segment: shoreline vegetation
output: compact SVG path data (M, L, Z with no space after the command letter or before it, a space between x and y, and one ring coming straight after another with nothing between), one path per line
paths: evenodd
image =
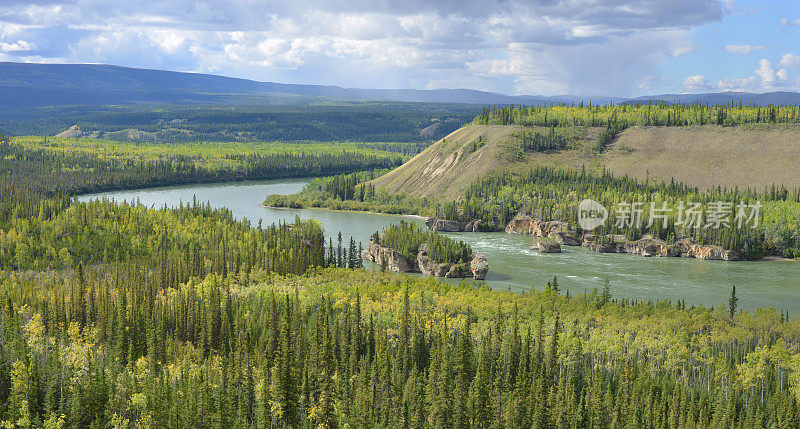
M538 167L525 174L500 173L483 179L467 188L463 199L453 202L389 193L372 185L376 173L356 173L334 177L313 179L298 195L268 195L263 204L272 207L303 208L318 208L416 216L465 224L478 220L476 229L482 231L506 231L517 216L526 216L541 222L559 222L563 234L578 238L577 205L583 198L596 198L608 207L635 196L647 195L657 201L673 203L687 199L695 201L725 201L736 198L746 201L763 201L763 218L757 230L729 228L710 232L686 231L676 227L676 218L671 216L665 229L656 224L653 231L631 228L625 229L617 228L613 212L607 222L612 228L599 227L595 234L605 241L634 242L649 236L664 242L665 246L677 245L679 240L688 240L689 244L719 248L736 253L731 259L757 260L767 256L777 256L794 259L800 255L800 236L791 232L800 215L799 193L777 189L763 193L734 190L701 191L678 184L643 184L631 178L618 179L608 173L598 176L588 173L542 167ZM650 207L644 207L643 219L647 219ZM595 189L605 189L602 194L595 194Z
M399 224L393 224L383 229L381 233L375 232L370 238L368 247L363 255L364 259L379 265L383 271L388 270L395 272L417 272L427 275L450 278L466 278L471 277L477 280L484 280L489 268L487 258L480 252L473 252L470 246L461 241L418 227L412 223L401 220Z
M384 177L359 173L312 180L301 193L289 196L269 195L263 204L274 207L321 208L414 215L469 224L472 231L507 231L516 217L526 216L540 222L561 222L563 233L574 241L584 241L578 225L577 206L582 199L594 199L611 212L606 224L594 232L596 236L588 246L599 251L622 251L650 256L653 252L634 248L644 240L654 241L645 245L663 247L656 253L665 256L687 255L706 259L757 260L769 256L800 259L800 189L789 190L777 184L762 190L735 187L702 189L674 181L639 180L627 176L617 177L604 169L602 173L570 168L540 165L527 169L501 170L475 178L457 197L431 196L413 196L397 182L406 183L413 176L430 176L430 181L463 158L472 159L490 143L480 135L453 133L476 138L470 145L457 142L451 147L446 138ZM613 144L618 134L630 126L678 127L711 124L728 127L754 124L766 126L800 123L800 106L729 106L679 105L563 106L545 108L516 106L484 109L472 123L483 125L522 126L522 130L512 133L521 153L530 152L554 153L571 146L573 140L586 137L585 127L605 127L591 151L600 154ZM633 200L675 207L684 202L706 204L727 203L720 215L734 220L737 204L761 207L762 218L754 229L723 223L714 228L690 228L673 212L649 228L619 219L612 208ZM528 132L524 127L546 127L550 132ZM640 218L647 219L650 211L648 203L644 205ZM506 156L510 142L504 142L498 156ZM392 181L392 191L382 188L388 181ZM420 162L429 151L431 160ZM415 162L418 170L408 169Z
M323 207L303 207L299 208L280 206L272 206L261 202L261 206L273 209L284 210L295 210L299 209L308 210L317 210L343 212L358 213L363 213L376 215L395 216L410 219L420 220L426 222L437 218L412 214L401 214L362 210L346 210ZM731 261L740 262L800 262L800 258L790 258L773 255L766 255L759 259L739 259ZM471 231L444 231L449 232L469 233ZM506 233L505 229L504 231L489 231L495 233Z
M21 137L0 137L0 171L20 186L34 184L50 195L65 191L70 196L114 190L137 189L198 183L217 183L253 180L317 177L321 175L390 168L402 164L404 157L397 153L367 149L353 143L262 143L218 142L155 144L127 143L87 138Z

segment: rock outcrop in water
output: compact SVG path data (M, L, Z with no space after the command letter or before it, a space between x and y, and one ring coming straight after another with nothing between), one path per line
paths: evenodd
M739 253L731 250L726 250L719 246L703 246L696 244L690 246L686 256L693 257L698 259L715 260L731 261L740 259Z
M508 223L505 230L507 233L516 234L531 235L537 237L546 237L555 232L564 232L566 229L566 223L559 221L544 221L525 215L517 215Z
M476 252L470 264L470 270L476 280L484 280L488 272L489 268L488 261L485 255L480 252Z
M517 215L506 225L505 233L527 235L552 239L555 243L540 240L530 248L545 253L561 253L561 246L582 246L599 253L626 253L649 257L691 257L699 259L732 261L741 259L737 252L717 246L701 245L684 239L675 244L669 244L663 240L647 235L637 240L629 241L622 235L609 236L599 241L597 236L591 233L575 236L569 234L566 221L545 221L526 215ZM481 220L463 222L434 218L430 218L425 222L430 230L445 232L476 232L480 230ZM442 267L435 267L432 262L425 260L425 268L405 270L409 271L419 271L445 277L469 277L470 275L460 275L459 270L450 271ZM391 255L387 255L389 267L402 265Z
M561 253L561 246L555 239L551 238L546 238L538 241L530 248L533 250L537 250L543 253Z
M505 229L507 233L515 234L530 235L536 237L548 237L556 240L560 245L575 246L581 245L580 241L567 233L567 223L560 221L544 221L525 215L517 215L508 223Z
M555 239L560 245L573 246L580 246L581 242L574 237L564 232L558 231L553 231L548 234L548 237Z
M376 241L373 234L362 259L384 266L389 270L395 272L417 272L427 275L450 278L465 278L472 277L478 280L484 280L489 269L486 257L481 252L476 252L470 262L458 264L442 263L435 261L428 256L428 250L425 244L421 245L415 259L409 260L397 250L383 246Z
M735 251L723 249L719 246L702 245L683 239L674 244L669 244L663 240L646 235L637 240L629 241L622 235L606 236L602 240L594 234L588 233L574 237L567 233L567 223L559 221L544 221L525 215L516 215L507 225L505 229L506 233L529 235L536 237L547 237L554 240L561 246L582 246L599 253L625 253L634 254L646 257L692 257L700 259L732 261L740 259L740 255ZM532 248L543 252L556 253L555 247L546 245L543 241L539 241Z
M625 253L634 254L646 257L683 257L710 260L718 260L731 261L740 260L740 255L735 251L723 249L719 246L695 244L686 239L671 245L662 240L648 236L635 241L628 241L620 240L620 236L608 237L600 242L595 235L587 234L583 238L583 246L600 253Z
M664 257L675 257L680 256L681 252L680 246L674 245L669 245L664 241L659 239L648 237L644 237L638 240L622 243L619 247L621 253L627 253L636 254L647 257L659 256Z
M397 250L382 246L375 242L372 237L363 256L363 259L385 267L389 270L395 272L405 272L414 271L414 266L410 264L408 260Z
M463 222L451 220L435 218L430 218L426 221L426 225L431 231L450 232L477 232L480 230L481 220L473 220L469 222Z

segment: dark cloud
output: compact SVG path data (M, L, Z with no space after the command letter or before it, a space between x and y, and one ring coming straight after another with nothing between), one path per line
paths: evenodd
M151 0L127 1L91 0L0 0L0 42L11 48L0 54L0 60L37 58L44 61L105 62L124 65L213 72L265 80L388 87L472 87L507 92L587 92L607 94L628 92L652 73L659 59L686 48L688 27L721 19L725 11L718 0L504 0L492 2L473 0Z

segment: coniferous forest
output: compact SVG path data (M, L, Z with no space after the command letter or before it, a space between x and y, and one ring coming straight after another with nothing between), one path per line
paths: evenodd
M500 106L493 108L486 108L474 119L475 123L486 125L509 125L542 126L551 127L576 125L595 127L603 126L610 127L618 126L625 127L637 125L642 126L662 126L717 125L730 126L746 124L774 124L778 123L791 124L800 123L800 106L765 106L736 104L724 105L694 104L644 104L631 102L627 104L617 105L612 104L594 105L561 105L549 107L511 106Z
M0 429L800 429L800 4L800 0L492 0L488 1L72 0L0 0Z
M92 139L72 139L45 137L10 137L0 135L0 176L20 187L36 186L51 194L61 191L72 193L86 193L104 190L172 185L176 184L303 177L337 174L379 168L392 168L402 163L403 157L396 153L364 148L351 144L308 143L304 144L250 144L217 142L205 142L189 144L141 144Z
M469 262L472 258L472 250L468 244L416 226L409 222L402 220L397 224L393 224L383 230L379 236L377 231L373 237L379 238L378 242L384 246L400 251L406 259L414 260L421 246L425 244L429 256L432 260L442 263L456 264Z
M621 234L634 241L647 232L672 244L679 233L704 243L738 251L745 259L756 259L772 254L796 257L800 254L800 236L793 230L792 221L800 208L800 190L790 191L780 186L762 190L742 189L718 189L702 190L672 181L668 183L643 182L627 177L616 177L606 172L599 174L541 166L532 168L525 174L503 172L483 177L467 187L461 198L454 202L444 202L433 199L412 197L404 194L391 194L381 189L376 189L368 182L373 175L354 174L314 180L299 194L287 196L272 195L267 198L266 204L276 206L305 207L326 207L348 210L365 210L389 213L414 214L467 222L476 219L482 220L481 228L486 231L502 231L510 220L518 214L526 214L546 220L561 220L569 222L570 228L577 228L577 205L583 198L591 198L610 208L623 201L655 201L661 204L675 205L680 201L694 201L702 203L717 201L761 201L764 218L757 228L740 228L734 223L718 229L697 229L676 227L676 213L672 213L665 226L659 223L654 224L652 229L645 231L644 227L618 226L614 211L609 214L609 227L600 231L599 234ZM647 219L651 209L647 205L643 210L642 218ZM731 220L736 213L736 206L728 208Z
M360 243L341 237L327 242L321 225L311 219L268 225L235 218L230 211L193 200L172 208L102 200L79 202L72 198L89 178L109 188L120 187L119 177L143 177L131 185L152 185L149 168L163 169L165 181L182 182L180 152L151 165L151 158L90 155L58 149L34 149L5 140L0 157L0 339L0 423L13 428L231 428L386 427L419 428L698 428L800 428L800 318L771 309L741 310L735 288L715 306L696 306L691 303L614 298L614 284L583 291L563 290L557 277L522 292L491 290L482 282L444 283L436 279L362 270ZM714 196L679 184L643 184L632 180L542 168L527 175L488 177L467 190L463 202L428 207L449 218L479 218L498 223L519 210L567 216L567 189L582 189L612 200L634 194L707 198ZM306 174L337 174L310 182L306 193L349 204L399 206L422 203L388 195L365 182L396 162L394 154L376 153L373 158L320 149L318 153L287 151L251 174L275 174L272 166L291 163ZM425 242L442 260L467 261L473 250L466 244L402 223L383 230L380 241L411 253ZM198 157L191 165L211 174L237 164L244 171L259 163L256 155ZM756 196L777 205L796 202L796 193L778 190ZM708 240L753 240L759 246L762 238L719 236Z
M116 141L134 141L148 143L214 141L336 141L420 143L443 137L469 121L480 111L480 106L465 104L370 102L331 102L292 106L268 105L261 106L241 105L153 106L147 105L107 106L75 105L35 107L0 106L0 133L18 135L55 135L77 124L85 134ZM438 125L424 135L420 131L434 124Z

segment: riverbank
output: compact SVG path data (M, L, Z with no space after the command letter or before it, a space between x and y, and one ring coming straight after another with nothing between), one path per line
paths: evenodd
M686 300L687 305L715 306L724 302L730 293L730 286L736 284L741 308L772 307L800 313L800 279L797 275L798 265L781 263L741 264L685 258L645 258L633 255L595 253L584 247L564 247L561 254L544 254L530 248L534 241L534 237L496 232L444 233L452 238L463 241L486 256L492 266L485 280L486 288L528 292L532 286L537 290L544 289L547 281L557 276L561 288L576 293L602 287L605 280L610 280L614 297L642 300ZM288 208L275 209L261 205L265 195L298 193L309 182L305 180L254 181L156 188L134 191L109 192L78 197L82 201L99 197L141 201L145 206L176 206L181 202L191 201L195 194L198 201L209 202L212 207L227 207L237 219L247 218L255 226L261 218L264 225L281 222L292 222L297 215L302 219L314 219L324 225L326 240L333 240L335 247L338 233L342 231L344 246L351 236L366 246L371 235L402 219L424 226L423 219L384 213L348 212L315 208L292 209ZM458 279L439 280L455 285L468 280ZM379 269L376 265L370 264L369 269Z
M276 206L272 206L262 203L258 206L273 210L307 210L322 211L340 213L360 213L383 216L398 217L425 222L432 218L424 216L412 214L387 213L363 210L345 210L333 209L325 207L300 207L300 208Z
M757 261L768 262L793 262L797 263L800 262L800 259L795 259L787 258L779 256L766 256L761 259Z

